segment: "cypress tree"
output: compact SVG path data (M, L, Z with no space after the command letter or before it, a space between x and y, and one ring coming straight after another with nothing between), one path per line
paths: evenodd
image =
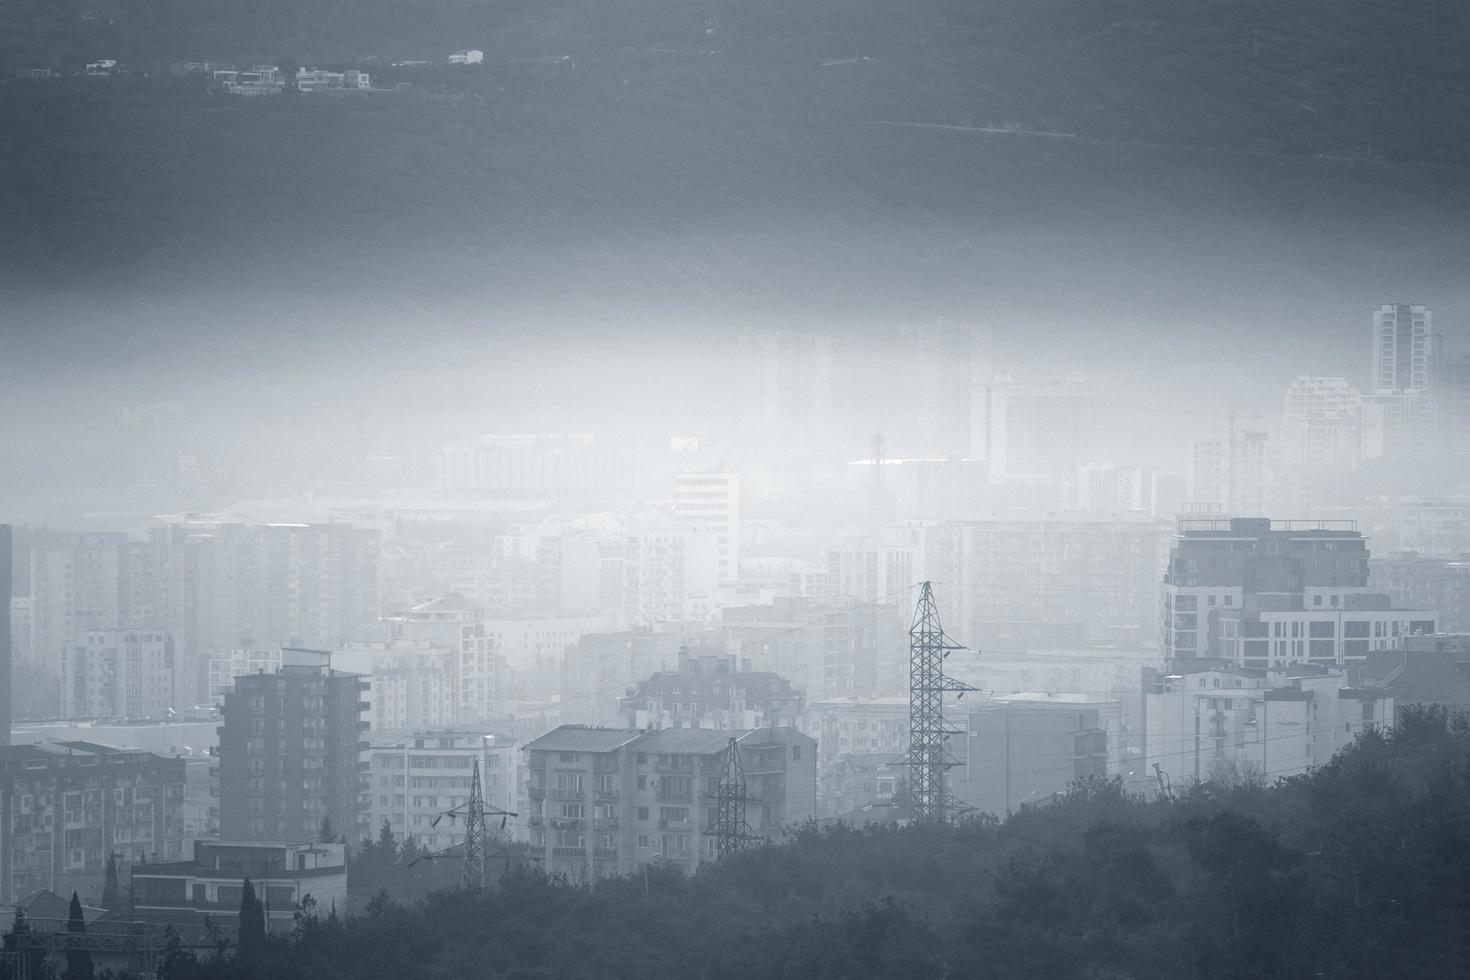
M243 884L242 896L239 916L238 947L242 956L252 956L259 952L264 945L265 931L264 908L257 898L252 882L247 877Z
M116 853L111 853L106 866L104 887L101 899L101 906L110 911L119 911L123 905L119 877Z
M84 949L74 949L69 946L66 952L65 980L91 980L94 974L93 962L90 952ZM87 931L85 919L78 894L74 891L70 902L67 926L68 934L84 935Z

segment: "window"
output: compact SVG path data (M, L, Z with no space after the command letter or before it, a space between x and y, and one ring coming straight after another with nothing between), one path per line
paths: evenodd
M645 821L650 819L650 812L649 808L645 806L637 809L638 820Z
M576 763L578 760L578 754L574 752L559 752L559 761L563 763Z
M798 761L801 759L801 745L792 745L792 756L793 760Z
M647 776L643 774L639 774L637 777L637 790L647 790Z

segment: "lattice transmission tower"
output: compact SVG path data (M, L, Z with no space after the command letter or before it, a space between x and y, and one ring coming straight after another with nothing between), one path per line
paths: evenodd
M964 733L945 724L943 711L945 693L971 691L976 689L944 675L944 661L950 651L965 648L949 642L943 631L930 582L922 582L914 620L910 630L910 740L908 753L903 761L910 767L909 790L912 822L947 821L949 812L960 810L946 793L945 776L948 769L959 764L948 752L946 745L949 735Z
M714 837L717 855L722 859L764 839L752 832L747 822L746 805L751 799L746 792L746 782L741 762L737 737L731 737L728 741L718 785L715 819L710 832Z
M483 795L479 761L475 760L473 770L470 797L466 802L435 817L430 826L435 827L445 815L453 822L461 816L466 820L465 831L464 852L460 882L462 887L468 889L485 887L488 883L487 870L487 860L490 848L486 817L491 816L500 816L503 830L506 818L518 816L515 812L505 810L486 804Z

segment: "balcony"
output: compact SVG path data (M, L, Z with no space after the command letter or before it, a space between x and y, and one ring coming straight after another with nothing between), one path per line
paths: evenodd
M594 830L601 831L607 831L616 830L619 825L619 818L615 817L609 818L594 818L593 824Z
M566 800L571 801L582 800L584 797L583 791L576 789L568 789L556 788L545 791L547 798L555 800Z
M595 800L602 801L616 802L619 798L619 790L615 788L609 788L607 789L594 789L594 796Z
M532 800L544 800L547 796L547 791L545 787L530 786L527 790L528 798Z
M693 823L692 819L677 820L660 818L658 822L658 826L660 830L674 831L689 831L693 829Z
M655 762L655 771L659 773L682 774L694 774L697 770L692 761L687 760L682 757L676 756L669 760L660 759Z
M660 787L656 794L656 800L661 803L667 803L690 804L695 800L692 791L667 791Z

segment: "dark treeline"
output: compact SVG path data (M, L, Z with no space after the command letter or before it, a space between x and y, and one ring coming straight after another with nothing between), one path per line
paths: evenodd
M1409 709L1392 734L1367 733L1326 768L1268 789L1247 778L1193 788L1173 800L1144 802L1107 783L1078 787L1057 804L1024 810L1005 823L975 822L956 827L806 828L785 846L761 849L687 879L666 867L586 887L520 868L485 893L439 892L412 906L377 899L363 917L304 917L293 939L272 939L254 956L169 957L165 980L321 980L390 976L403 980L471 977L660 978L1045 977L1049 978L1464 977L1470 968L1470 719L1435 709Z

